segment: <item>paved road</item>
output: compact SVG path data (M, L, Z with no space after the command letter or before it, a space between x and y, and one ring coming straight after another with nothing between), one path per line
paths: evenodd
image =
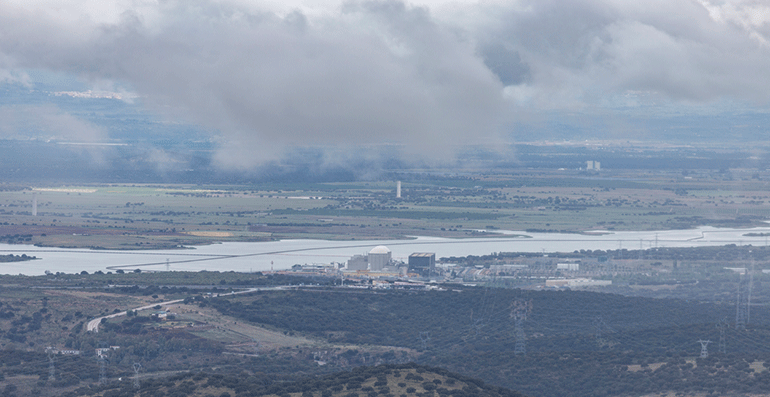
M99 325L102 319L108 319L127 315L127 311L122 312L116 313L96 318L88 322L86 326L86 331L95 332L95 333L99 331ZM290 286L279 286L273 287L252 288L240 291L238 291L213 295L212 297L220 297L241 294L258 291L280 290L282 289L293 288ZM164 302L151 304L133 309L133 311L138 311L151 309L157 306L166 306L185 301L182 299L178 299Z

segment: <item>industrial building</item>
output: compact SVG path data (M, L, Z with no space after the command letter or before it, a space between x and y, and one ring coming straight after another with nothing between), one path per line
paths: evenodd
M356 271L361 270L368 270L368 260L367 256L363 255L356 255L352 257L347 261L347 269Z
M585 278L576 278L574 279L552 279L546 280L545 286L557 288L566 287L570 288L591 287L608 286L612 285L612 280L597 280Z
M575 263L569 262L571 263L557 263L557 270L578 271L579 271L580 264L579 263Z
M390 265L392 259L392 255L391 250L384 246L376 246L369 252L368 257L368 263L370 271L380 271L385 267Z
M435 253L412 253L408 259L408 266L409 270L424 275L429 275L435 273Z

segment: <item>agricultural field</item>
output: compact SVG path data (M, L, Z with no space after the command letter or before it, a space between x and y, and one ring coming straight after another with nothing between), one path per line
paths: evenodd
M611 171L591 174L579 171L534 171L485 174L472 177L424 176L403 180L402 198L396 198L394 181L236 186L160 185L13 186L0 191L0 241L7 243L35 244L41 246L131 250L168 248L227 241L261 241L292 238L343 239L387 239L418 235L462 238L475 236L478 230L496 229L582 233L594 230L656 230L692 228L701 225L744 227L761 224L770 213L770 185L765 180L738 173L729 181L721 174L708 173L683 175L671 172L629 171Z

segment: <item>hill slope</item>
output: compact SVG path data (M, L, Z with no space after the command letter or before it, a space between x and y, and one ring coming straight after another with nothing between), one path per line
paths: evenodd
M117 396L216 396L220 397L233 396L243 397L254 396L295 397L366 397L383 396L420 397L424 396L483 397L525 397L521 394L508 389L490 386L479 380L452 373L444 369L427 367L411 363L396 365L384 365L372 367L359 367L349 372L340 372L322 377L310 377L290 382L281 382L267 376L250 376L206 374L202 373L195 374L187 373L164 379L144 380L137 389L131 380L127 380L98 389L81 388L72 395Z

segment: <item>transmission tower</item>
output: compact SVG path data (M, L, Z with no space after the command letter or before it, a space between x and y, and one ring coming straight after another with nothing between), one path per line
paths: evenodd
M514 354L526 354L526 336L523 328L523 324L532 308L532 301L530 300L526 301L522 299L518 299L512 303L510 316L514 321L514 333L515 339Z
M261 344L257 339L252 339L253 343L253 348L256 356L260 356L259 355Z
M752 260L748 283L748 293L746 305L746 324L750 324L750 312L752 292L753 286L754 260L752 255ZM749 253L753 253L750 250Z
M491 309L488 305L488 300L487 295L489 291L488 287L483 298L477 312L471 309L471 328L473 331L476 338L480 336L482 328L486 326L486 321L489 313L494 311L494 302L492 302Z
M708 356L708 352L707 347L710 342L711 344L711 341L709 340L698 340L697 343L698 341L701 345L701 349L700 358L707 358Z
M420 341L421 339L422 350L426 350L428 341L430 341L430 334L429 330L424 332L420 332L419 335Z
M718 347L718 351L722 354L726 354L726 337L725 339L726 330L729 326L727 319L723 318L716 326L720 332L720 337Z
M46 350L49 362L49 372L48 381L54 381L56 380L55 371L55 361L54 363L55 353L53 347L48 347Z
M480 336L479 335L480 329L483 324L482 323L483 319L478 318L474 319L474 313L473 309L471 309L470 316L471 324L471 328L474 332L476 337Z
M595 338L598 348L601 349L607 345L607 341L603 337L603 329L607 328L606 324L601 316L597 316L594 320Z
M110 349L103 347L107 344L101 340L99 343L99 348L96 349L96 352L99 370L99 384L103 385L107 383L106 370L106 352Z
M133 369L135 374L134 377L133 382L133 386L136 390L140 388L139 373L142 367L140 363L135 362L134 364L133 362Z
M743 280L741 276L739 276L738 288L736 298L736 315L735 326L736 330L745 330L746 320L746 314L747 304L744 303L744 295L742 289Z
M103 354L99 353L97 357L99 368L99 385L103 385L107 383L106 374L106 365L105 358Z

